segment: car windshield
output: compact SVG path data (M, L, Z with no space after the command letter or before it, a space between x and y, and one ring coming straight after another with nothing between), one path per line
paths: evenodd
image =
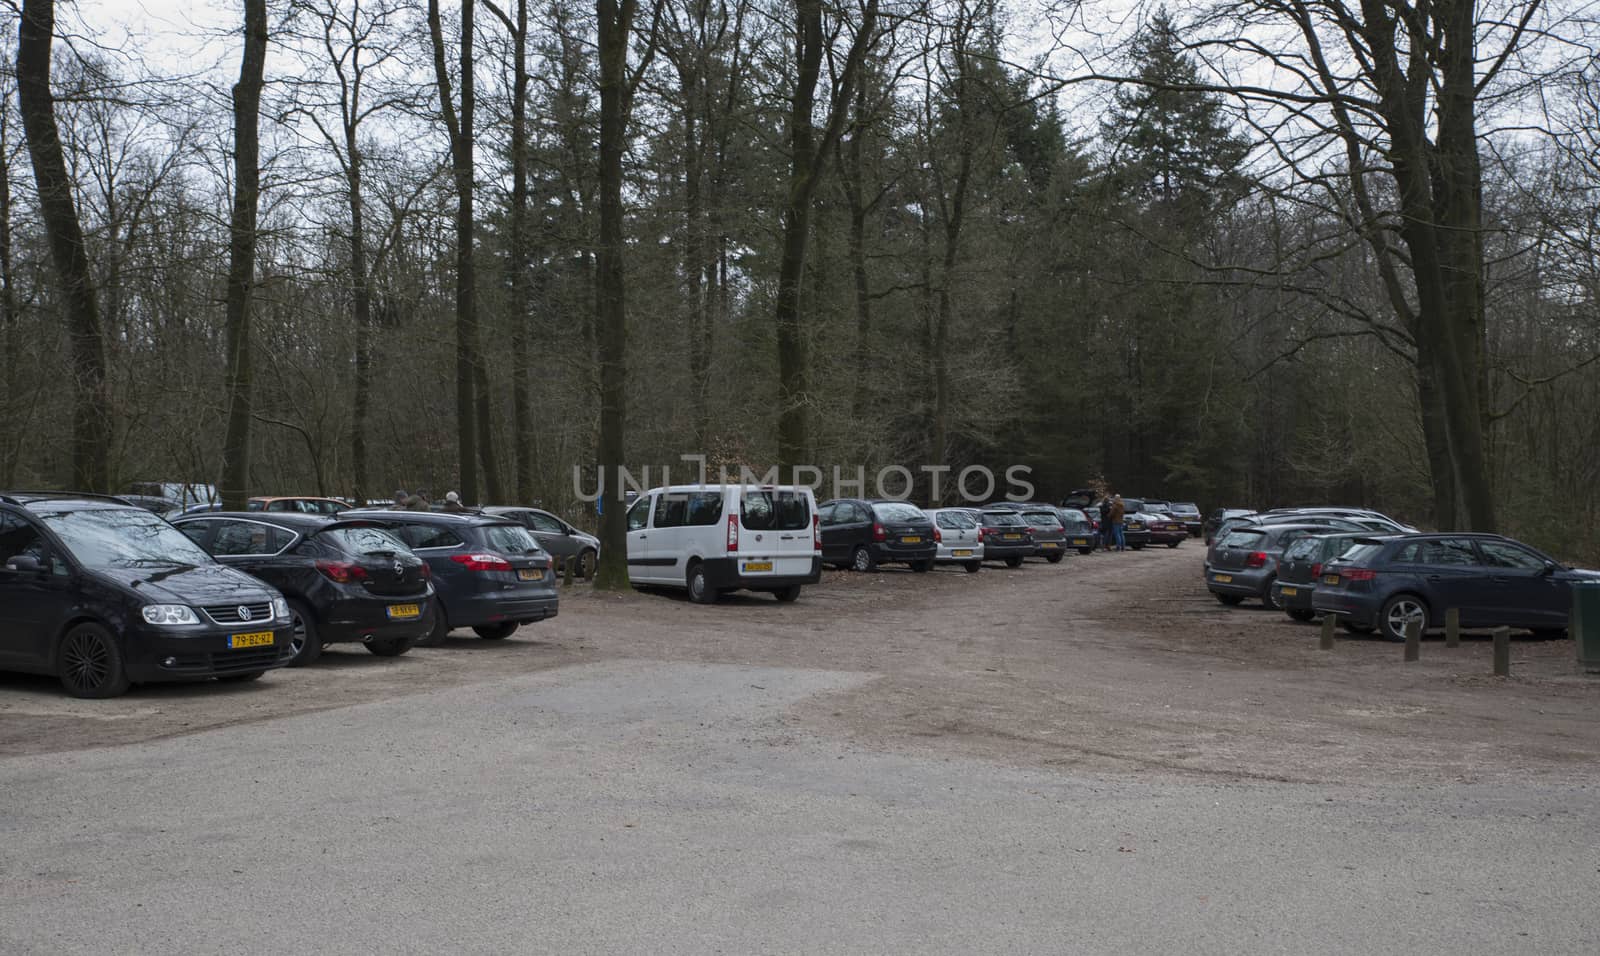
M484 528L485 540L490 548L502 554L512 555L537 554L541 550L536 540L523 526L510 524L502 525L488 525Z
M1030 526L1053 529L1062 527L1061 521L1055 513L1035 512L1024 514L1024 519Z
M983 513L984 522L987 526L996 527L1005 527L1024 526L1024 521L1017 513L1008 511L987 511Z
M1264 532L1258 529L1236 529L1227 533L1220 543L1223 548L1253 548L1258 546L1264 536Z
M1145 509L1145 504L1143 500L1139 499L1123 499L1124 509L1125 513L1129 515L1141 512Z
M132 507L118 508L44 511L39 515L55 534L62 539L73 556L84 566L94 569L151 567L198 566L212 563L213 559L184 533L151 512Z
M333 529L323 533L322 537L332 539L341 549L353 554L362 555L391 555L409 551L408 547L389 530L377 527L345 527Z
M875 516L881 521L913 522L925 520L926 516L920 509L907 503L900 502L874 503L873 508Z

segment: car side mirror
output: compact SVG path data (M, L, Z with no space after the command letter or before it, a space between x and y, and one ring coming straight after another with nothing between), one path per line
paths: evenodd
M1544 576L1551 576L1561 569L1559 565L1552 561L1546 561L1540 573Z
M5 566L7 570L23 573L41 573L45 570L38 558L32 555L23 554L14 556L6 561Z

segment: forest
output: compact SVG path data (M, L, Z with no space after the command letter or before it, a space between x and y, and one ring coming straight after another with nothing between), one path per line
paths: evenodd
M593 525L574 480L619 465L771 467L1028 466L1042 499L1091 483L1213 507L1328 503L1377 507L1420 526L1502 531L1571 560L1600 561L1600 30L1591 3L1526 0L1211 0L1165 5L1127 0L246 0L158 36L116 5L17 0L0 9L6 56L0 83L0 487L117 491L139 480L215 482L230 502L261 493L387 498L395 488L457 489L468 502L539 504ZM605 508L603 535L615 547L622 508Z

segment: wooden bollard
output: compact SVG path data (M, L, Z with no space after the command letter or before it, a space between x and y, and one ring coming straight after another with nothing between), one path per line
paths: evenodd
M569 588L573 585L574 573L575 557L568 555L563 562L563 588Z
M1415 662L1419 660L1422 629L1420 620L1414 618L1407 621L1405 628L1405 646L1403 658L1405 662Z
M1460 609L1452 607L1446 611L1445 636L1445 647L1450 648L1455 648L1459 646L1460 634Z
M1326 651L1334 649L1335 631L1337 624L1337 614L1325 614L1322 620L1320 641L1319 648Z
M1510 677L1510 627L1498 627L1493 632L1493 672L1495 676Z

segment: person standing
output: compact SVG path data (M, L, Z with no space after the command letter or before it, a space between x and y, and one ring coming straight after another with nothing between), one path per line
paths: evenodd
M1108 551L1112 548L1115 539L1112 529L1110 516L1112 503L1110 497L1103 497L1098 505L1099 523L1099 535L1101 543L1101 549Z
M402 489L395 490L393 504L390 506L390 510L405 510L408 504L409 496L406 490Z
M431 510L431 502L425 490L420 489L408 499L406 503L406 510L415 511L427 511Z
M458 513L464 512L467 510L461 502L458 492L453 490L446 493L443 510L447 512Z
M1119 494L1113 497L1110 512L1110 517L1116 548L1120 552L1126 550L1124 528L1124 520L1126 513L1125 505Z

